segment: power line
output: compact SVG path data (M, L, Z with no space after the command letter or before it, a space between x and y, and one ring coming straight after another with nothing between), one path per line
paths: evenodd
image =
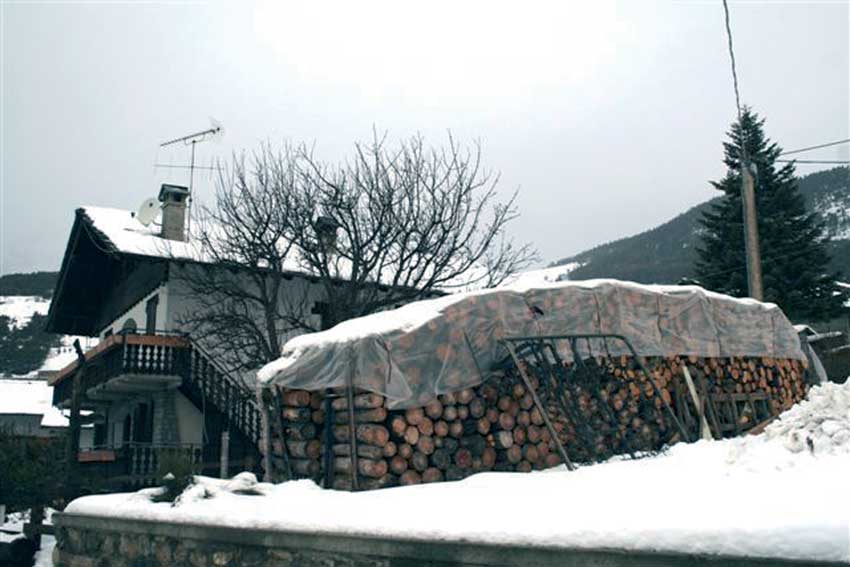
M741 123L741 107L739 90L735 59L730 22L730 18L727 0L723 0L725 19L725 24L728 41L728 48L731 62L731 66L738 118L739 123ZM745 147L743 152L746 152Z
M833 142L817 145L789 151L782 152L780 155L786 155L808 151L832 146L846 143L850 142L850 138L845 139Z
M789 163L812 164L850 164L850 160L809 160L801 159L803 160L793 159L777 159L776 162Z
M740 135L741 162L740 167L742 179L741 193L745 250L747 263L748 296L760 301L763 299L763 287L755 191L755 181L750 168L751 164L748 154L748 126L743 122L738 81L729 12L727 0L723 0L726 28L738 119L737 125Z
M769 256L762 258L762 264L774 264L776 261L804 255L811 252L808 250L798 250L795 252L773 256ZM745 271L747 266L744 264L736 267L704 274L700 274L696 277L699 279L741 271Z

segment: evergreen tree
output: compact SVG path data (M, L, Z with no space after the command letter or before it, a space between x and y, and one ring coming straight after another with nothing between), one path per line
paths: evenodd
M703 229L696 267L698 279L707 288L739 297L747 296L747 275L741 192L741 149L745 140L748 158L754 167L755 187L765 300L778 304L793 321L823 321L845 313L849 292L836 284L837 274L828 272L829 258L823 226L814 212L807 212L798 187L793 163L775 164L783 150L764 135L764 121L749 108L745 108L740 121L733 124L728 134L730 141L724 143L725 154L724 161L728 169L726 176L712 185L725 194L718 203L705 213L700 221Z

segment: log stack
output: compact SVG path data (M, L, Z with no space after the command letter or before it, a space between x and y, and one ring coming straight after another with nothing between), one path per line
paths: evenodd
M280 415L272 418L281 418L277 424L272 423L273 436L271 446L275 467L284 472L288 464L292 478L310 478L318 481L322 472L323 442L323 435L325 416L322 393L303 390L279 389L276 405L280 408ZM283 431L282 437L273 433L276 431ZM284 460L284 450L288 458Z
M348 398L343 391L333 393L331 418L326 426L323 394L291 390L279 391L285 438L271 443L276 462L280 462L285 447L295 477L322 478L322 462L331 463L334 489L352 490L456 480L481 471L531 471L553 467L562 462L555 439L516 368L491 373L491 378L479 386L440 395L423 406L404 410L388 410L385 398L375 393L357 392L353 395L353 423ZM596 356L583 361L585 371L573 374L569 389L552 385L549 375L530 365L523 368L546 409L554 431L574 463L593 462L618 454L654 451L683 438L670 412L679 418L698 413L683 378L686 365L702 399L729 394L758 394L766 398L770 413L776 415L804 397L807 390L802 363L794 360L738 357L718 359L681 356L632 358L624 356ZM735 433L753 426L759 417L751 412L735 412ZM324 438L331 438L330 455L324 456ZM691 440L698 438L698 429L686 432ZM713 431L716 437L728 434L728 430ZM325 427L332 427L327 437Z

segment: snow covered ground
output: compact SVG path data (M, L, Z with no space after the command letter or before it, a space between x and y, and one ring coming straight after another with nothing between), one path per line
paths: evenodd
M9 542L22 536L23 528L23 524L28 521L28 512L22 513L9 514L6 519L6 522L0 525L0 542ZM48 535L42 535L41 549L36 552L34 567L53 567L52 556L53 551L56 542L54 536ZM47 508L45 516L45 524L52 524L51 520L53 509Z
M154 488L136 493L85 497L70 503L67 512L115 517L252 528L510 544L673 552L817 560L850 561L850 490L850 382L814 387L808 400L787 411L760 436L676 445L660 456L636 460L617 460L567 473L562 467L539 473L483 473L460 481L357 493L322 490L309 480L275 484L257 483L249 472L227 481L199 477L175 504L150 502ZM416 512L388 514L387 510Z
M552 267L528 270L514 274L507 279L503 285L505 286L525 288L547 283L569 280L569 273L582 265L581 263L574 262L568 264Z
M0 315L10 317L12 328L22 328L31 320L34 314L46 315L49 309L51 300L36 296L0 296Z
M34 314L47 315L51 300L38 296L0 296L0 316L8 316L11 320L11 329L19 329L25 327L31 320ZM75 339L80 338L84 350L93 347L97 340L87 337L62 336L57 347L51 347L40 370L49 371L59 370L77 358L72 345Z

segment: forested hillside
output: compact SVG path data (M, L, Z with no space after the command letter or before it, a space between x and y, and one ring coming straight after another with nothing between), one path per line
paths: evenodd
M576 255L557 261L553 265L580 263L579 267L570 272L570 279L609 278L625 279L645 283L676 283L683 278L692 277L701 213L714 202L708 201L697 206L659 226L639 234L602 245ZM819 213L832 240L830 247L833 268L850 278L850 168L840 167L800 177L800 189L806 200L808 206ZM770 252L763 249L763 256Z
M0 375L21 375L33 372L42 367L51 348L55 349L60 346L61 337L44 332L47 311L57 276L57 272L37 272L28 274L8 274L0 277Z

